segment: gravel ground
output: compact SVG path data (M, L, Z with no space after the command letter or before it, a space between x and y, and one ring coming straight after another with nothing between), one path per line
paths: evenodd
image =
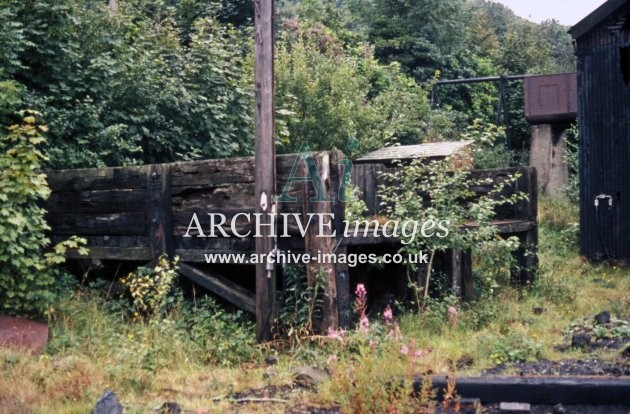
M500 375L508 372L523 375L562 376L630 376L630 359L626 358L622 358L614 361L604 361L596 359L570 359L558 361L553 361L544 360L511 364L503 364L493 368L484 371L484 375Z

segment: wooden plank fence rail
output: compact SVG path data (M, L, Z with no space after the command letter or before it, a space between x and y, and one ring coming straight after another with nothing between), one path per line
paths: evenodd
M205 254L250 254L255 252L253 221L237 220L232 227L229 219L237 214L253 214L255 210L255 163L253 157L142 166L54 171L47 173L52 193L47 206L52 239L55 243L74 233L87 239L92 259L154 263L161 254L180 257L180 274L245 311L256 312L255 292L249 290L207 263ZM329 231L337 230L337 238L317 237L317 222L313 221L305 237L301 237L297 223L290 221L286 230L281 219L278 223L278 235L287 231L292 237L277 239L277 249L299 253L345 253L357 246L397 245L398 240L368 236L343 238L345 204L337 197L344 173L341 152L319 152L312 154L326 192L334 199L328 202L311 202L316 192L312 182L293 182L288 193L297 201L277 203L278 213L295 213L302 217L309 213L330 213L335 215ZM473 171L473 176L491 178L493 182L500 182L511 174L520 173L520 178L506 190L506 194L523 191L529 197L515 205L500 208L494 223L501 234L518 236L523 245L515 255L520 267L514 275L514 281L524 284L532 281L537 263L535 252L538 237L536 220L537 208L536 174L533 168ZM345 264L311 264L306 267L309 281L320 271L325 277L326 298L322 318L317 325L321 330L331 326L348 326L351 322L352 296L350 282L351 269ZM474 290L470 252L449 251L441 261L444 271L450 275L454 287L464 299L473 299ZM361 164L353 166L352 182L359 187L370 210L369 214L378 214L380 207L379 185L383 184L380 172L389 168L382 164ZM210 230L210 214L223 213L229 220L220 227L228 237L199 237L196 226L189 227L195 213L204 233ZM296 154L276 156L278 190L283 189L290 177L297 158ZM305 162L300 161L294 175L300 178L307 175ZM481 195L492 189L492 184L472 189ZM234 233L244 234L251 231L249 237L238 237ZM78 258L71 251L69 257Z

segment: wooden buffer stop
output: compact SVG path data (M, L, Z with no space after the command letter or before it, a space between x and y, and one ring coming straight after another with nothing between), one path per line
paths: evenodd
M141 264L152 263L162 254L180 257L179 272L185 277L236 306L257 315L256 294L260 294L250 257L256 250L256 167L254 157L126 167L54 171L48 172L48 181L52 191L47 207L53 243L75 234L88 239L89 258L105 261L127 261ZM310 161L297 154L275 156L277 188L284 189L290 177L308 177L307 162L315 166L329 199L325 202L317 201L319 187L311 181L293 182L286 190L289 201L275 203L278 217L276 224L273 253L318 254L342 253L385 246L396 250L398 240L361 234L343 237L345 205L337 196L344 180L345 166L341 152L314 152ZM537 239L536 210L536 175L533 167L507 170L473 171L472 175L488 177L498 183L510 174L521 172L518 181L505 191L527 193L529 199L497 212L496 223L501 234L518 235L523 242L523 250L517 253L522 269L515 277L520 283L531 280L536 257L526 253L526 249L535 247ZM306 266L308 281L323 273L325 280L325 299L321 327L351 325L352 278L359 277L346 265L311 262ZM352 181L360 190L372 215L379 212L379 185L383 182L379 172L394 168L387 159L357 163L352 170ZM456 288L466 300L474 297L470 253L453 251L449 253L448 272ZM480 194L492 190L490 185L473 189ZM302 228L311 217L311 222L304 232ZM384 272L383 280L394 277ZM71 252L69 257L80 258Z

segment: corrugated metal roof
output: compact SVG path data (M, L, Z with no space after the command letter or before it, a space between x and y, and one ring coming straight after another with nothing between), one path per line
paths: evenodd
M368 154L355 161L360 162L413 159L426 158L444 158L453 155L459 151L474 144L472 140L456 141L441 142L413 145L385 147Z

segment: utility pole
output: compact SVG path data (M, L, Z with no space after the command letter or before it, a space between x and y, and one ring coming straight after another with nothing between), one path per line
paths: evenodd
M274 113L274 46L273 23L274 8L273 0L254 0L255 24L255 132L256 137L255 152L255 176L256 212L261 214L260 237L256 237L256 253L268 258L274 252L274 242L270 226L275 219L270 213L275 213L275 172ZM259 342L271 340L276 311L275 299L276 287L275 265L264 259L262 263L256 264L256 335Z

